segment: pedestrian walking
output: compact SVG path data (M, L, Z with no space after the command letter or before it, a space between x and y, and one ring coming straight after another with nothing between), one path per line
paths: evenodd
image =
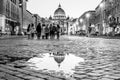
M88 28L87 37L89 37L91 33L92 29L90 26Z
M42 29L41 34L43 40L45 37L45 24L42 24Z
M55 38L55 35L56 27L54 23L51 25L50 26L50 38L53 39Z
M27 30L28 39L32 38L31 37L31 35L29 34L31 34L30 30L31 32L30 28L31 30L31 25L29 23Z
M0 26L0 38L2 35L2 26Z
M36 28L37 35L37 39L40 39L41 35L41 31L42 27L41 29L41 23L39 23Z
M48 23L45 27L45 38L48 39L49 35L49 31L50 33L49 28Z
M49 27L50 33L50 39L52 39L52 25L51 23Z
M59 40L60 34L60 25L58 23L56 27L56 33L58 41Z
M30 30L31 34L31 39L34 39L35 30L33 22L31 25L31 32Z

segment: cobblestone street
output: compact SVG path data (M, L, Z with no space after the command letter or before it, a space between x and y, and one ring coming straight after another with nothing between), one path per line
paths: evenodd
M120 40L118 39L114 39L94 38L85 37L71 36L61 36L60 40L39 40L33 39L35 40L29 40L26 38L20 38L4 39L0 39L0 80L120 80ZM33 70L29 68L26 64L26 62L30 59L39 55L39 54L50 53L53 52L61 52L73 54L79 57L80 57L84 58L85 62L81 62L72 70L76 71L69 77L67 77L53 73L44 72L43 70Z

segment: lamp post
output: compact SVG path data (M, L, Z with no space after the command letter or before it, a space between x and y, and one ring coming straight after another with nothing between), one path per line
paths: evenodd
M22 35L23 23L23 0L20 0L19 5L19 6L21 9L21 27L19 27L19 30L18 35Z
M106 15L104 11L105 11L105 8L106 8L105 1L100 4L100 11L101 11L101 24L102 25L101 28L100 27L101 30L100 33L102 33L103 34L106 33L106 25L105 24L106 21L105 21ZM103 31L101 32L101 31ZM103 32L104 32L104 33Z
M82 26L81 27L82 30L83 24L83 19L82 18L78 21L80 21L79 27L81 23Z
M101 24L103 22L104 18L103 19L104 11L103 13L104 7L104 3L101 3L100 5L101 17Z
M89 37L89 25L90 27L89 23L90 13L88 13L85 15L86 19L86 26L87 24L86 28L86 32L88 35Z

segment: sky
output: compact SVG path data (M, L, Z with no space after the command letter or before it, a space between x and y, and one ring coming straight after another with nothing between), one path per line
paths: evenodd
M40 17L49 17L50 15L53 16L55 11L58 7L58 6L60 3L62 8L65 12L67 17L68 16L71 17L76 18L80 17L84 12L91 10L95 10L95 8L99 5L102 0L28 0L27 5L27 11L28 9L31 13L35 14L39 14Z

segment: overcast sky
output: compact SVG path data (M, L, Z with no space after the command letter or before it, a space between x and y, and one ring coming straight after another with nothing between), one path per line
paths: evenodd
M28 0L27 7L28 10L32 13L36 13L40 15L42 17L49 17L50 15L52 16L54 15L54 11L58 8L59 2L61 5L61 6L64 10L66 14L66 16L71 16L69 17L77 18L81 15L86 11L91 10L95 10L96 7L100 4L101 0Z

